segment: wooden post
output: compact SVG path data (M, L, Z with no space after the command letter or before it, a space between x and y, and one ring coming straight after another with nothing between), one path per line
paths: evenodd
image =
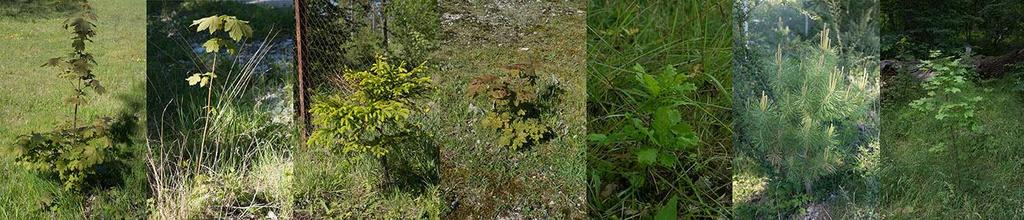
M302 0L294 0L295 26L295 40L298 88L298 111L300 130L300 137L302 142L301 146L304 146L308 136L310 127L309 122L310 122L308 112L305 72L304 63L305 63L303 46L304 48L303 31Z

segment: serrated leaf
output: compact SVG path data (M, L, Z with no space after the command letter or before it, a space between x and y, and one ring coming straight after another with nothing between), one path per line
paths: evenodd
M196 32L201 32L208 29L210 26L212 22L213 17L217 17L216 16L212 16L210 17L203 18L196 20L194 20L192 26L197 26Z
M645 165L653 165L656 161L658 156L659 150L655 148L645 148L636 152L637 160L640 164Z
M241 41L243 38L251 36L252 28L248 25L248 21L240 20L234 17L230 17L224 20L224 30L229 33L229 36L235 41Z
M201 32L207 29L211 35L216 31L221 29L222 25L221 16L214 15L209 17L203 18L196 20L194 20L192 26L197 26L197 32Z
M647 74L638 74L637 77L641 84L651 96L658 96L661 94L662 88L660 84L654 76Z
M671 129L673 125L677 124L681 119L680 113L675 109L671 107L666 106L658 108L654 113L652 124L652 128L658 140L658 144L667 144L673 135L673 133Z
M102 86L98 80L89 80L89 82L88 84L96 93L101 95L106 93L106 91L104 87Z

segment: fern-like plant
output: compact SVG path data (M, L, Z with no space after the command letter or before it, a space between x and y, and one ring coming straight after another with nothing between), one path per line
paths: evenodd
M532 62L528 64L516 64L505 67L504 75L486 74L478 76L472 79L467 90L467 94L473 97L485 97L489 99L492 109L480 123L486 128L496 130L499 134L498 145L516 150L529 145L538 144L545 140L551 129L542 120L543 114L547 114L550 108L550 104L557 90L554 85L543 86L538 84L538 76L536 72L536 63Z
M315 128L307 141L308 146L348 154L370 154L380 159L387 175L387 155L390 149L401 143L403 139L413 136L415 131L409 120L412 114L427 111L425 107L417 106L415 102L429 94L433 89L425 62L411 69L407 69L404 62L397 65L391 64L383 56L377 56L369 71L358 71L346 70L344 77L356 90L351 94L347 95L334 94L313 103L310 110Z
M81 106L87 103L87 91L91 90L95 93L101 95L107 92L93 73L93 68L96 62L92 54L86 51L86 45L96 35L94 22L97 18L87 1L82 1L81 9L64 22L64 28L72 32L72 52L65 57L51 58L42 66L60 68L59 78L69 79L74 87L73 94L64 100L73 108L70 126L58 126L54 131L19 136L13 149L14 161L28 169L46 173L56 173L65 190L80 190L84 180L95 173L95 166L118 158L118 150L110 137L109 127L111 119L104 117L97 120L93 125L79 126L78 112Z

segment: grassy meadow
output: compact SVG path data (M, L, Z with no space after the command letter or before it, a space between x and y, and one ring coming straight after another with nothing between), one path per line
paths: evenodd
M70 33L63 26L66 11L41 10L28 13L5 13L0 19L0 50L9 51L0 56L0 105L6 106L0 110L0 151L5 152L19 135L49 130L71 118L72 111L63 100L74 90L69 81L57 77L60 70L39 66L52 57L62 56L71 51ZM143 218L146 214L146 200L149 194L143 155L142 129L140 124L135 126L135 144L125 149L129 155L121 165L105 167L95 187L80 193L64 192L59 184L44 175L23 169L12 162L13 158L0 152L0 190L0 218L13 219L58 218ZM93 71L109 92L104 95L92 95L79 112L79 117L87 121L103 116L131 115L145 122L145 26L145 1L92 0L91 3L97 15L97 34L86 48L94 54L97 64Z

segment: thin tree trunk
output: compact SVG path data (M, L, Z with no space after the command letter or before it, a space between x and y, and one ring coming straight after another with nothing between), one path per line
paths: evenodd
M382 21L383 43L383 47L386 53L389 44L388 29L388 21L386 11L386 7L387 1L385 0L381 0L380 13L380 17Z

